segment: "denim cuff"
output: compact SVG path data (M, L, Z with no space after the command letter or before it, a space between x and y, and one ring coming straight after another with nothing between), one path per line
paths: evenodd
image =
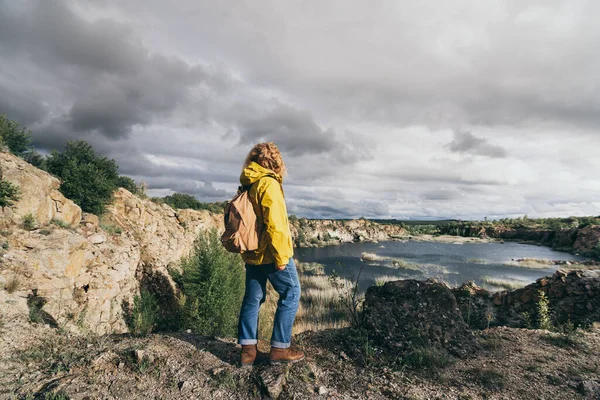
M257 339L239 339L238 342L241 345L252 345L257 344Z
M285 343L274 341L272 339L271 343L271 347L284 349L289 348L291 344L289 343Z

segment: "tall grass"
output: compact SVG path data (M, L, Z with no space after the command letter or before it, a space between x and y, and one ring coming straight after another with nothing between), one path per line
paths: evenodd
M296 262L301 288L301 295L299 308L293 330L294 335L306 331L317 331L325 329L346 327L350 325L350 319L343 305L339 300L339 292L334 287L329 277L325 275L323 265L316 263L302 263ZM269 340L271 336L274 316L277 306L278 295L268 282L267 287L267 297L265 302L261 307L259 315L259 338ZM350 281L343 279L344 284L351 285Z
M153 294L144 289L140 289L140 295L135 295L133 302L133 306L131 318L129 325L131 333L138 336L144 336L150 334L155 327L158 318L159 310L159 305Z
M527 285L525 282L516 280L497 278L487 276L482 277L482 282L496 287L501 288L512 290L519 289Z
M553 261L544 259L529 258L525 258L517 261L511 261L504 264L506 265L516 267L536 269L546 269L551 267L555 265Z

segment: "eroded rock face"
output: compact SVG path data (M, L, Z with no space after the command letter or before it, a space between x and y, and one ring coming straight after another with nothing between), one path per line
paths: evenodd
M18 292L31 299L29 307L41 307L40 312L47 316L52 325L74 330L85 330L100 334L127 331L124 316L126 306L131 305L134 297L139 292L140 282L148 281L153 284L173 285L166 267L177 266L181 257L188 255L199 232L208 228L222 229L222 216L213 215L206 211L182 210L177 212L166 205L158 205L146 199L141 199L122 188L116 192L114 201L100 221L96 215L81 213L81 209L58 192L59 183L57 179L10 154L0 152L0 166L6 179L19 187L22 197L12 206L1 209L0 222L3 236L0 237L0 281L16 278L19 282ZM30 231L22 229L22 217L30 212L36 219L36 228ZM65 222L71 227L52 223L53 219Z
M577 238L573 246L574 250L581 254L588 255L594 254L599 251L600 247L600 225L590 225L580 230L577 236Z
M431 347L442 348L457 356L465 356L471 352L477 347L474 336L464 321L453 294L445 284L432 280L423 281L409 280L389 282L382 286L374 286L367 289L364 307L366 326L370 338L388 354L395 356L403 356L415 349L423 347Z
M80 207L62 195L58 190L60 183L58 179L47 173L36 168L18 157L6 152L0 152L0 169L2 178L17 186L20 192L20 200L12 206L0 210L0 226L5 228L12 224L21 222L23 217L30 213L34 216L37 224L42 225L47 223L54 219L60 220L72 226L76 226L80 223L82 214Z
M296 244L301 247L307 247L326 244L341 243L347 243L365 241L380 241L389 240L394 237L407 235L407 231L398 225L391 225L380 224L372 221L360 219L347 221L327 220L310 220L302 218L290 222L290 231Z
M101 334L112 332L123 332L127 330L123 317L123 303L131 303L139 287L136 277L136 270L140 261L140 251L136 242L126 235L110 237L105 242L99 243L85 236L93 232L71 230L58 227L47 226L43 235L39 230L34 231L14 230L8 239L9 249L2 258L0 273L6 277L17 276L20 281L20 290L27 296L35 295L42 302L38 304L59 326L74 329L85 329Z
M174 210L166 204L156 204L147 199L142 199L134 195L125 189L121 188L115 192L113 203L107 207L106 215L103 216L103 221L117 225L123 230L131 232L141 245L142 262L155 268L175 266L184 255L188 255L200 231L207 229L215 228L219 230L223 230L223 220L221 215L214 215L207 211L185 210Z
M465 318L470 320L470 325L475 328L486 328L485 323L479 323L489 318L491 326L500 325L514 327L527 327L536 321L540 293L544 293L549 302L550 318L556 323L563 323L570 322L576 325L587 325L592 322L600 321L600 270L575 270L571 271L559 270L553 276L541 278L534 283L517 290L492 293L469 283L452 290L461 304Z

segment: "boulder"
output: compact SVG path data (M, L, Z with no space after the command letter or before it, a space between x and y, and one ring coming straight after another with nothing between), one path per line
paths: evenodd
M458 301L464 317L472 328L484 329L488 326L501 326L520 327L535 326L537 316L540 293L544 293L548 301L549 313L554 324L572 323L578 326L600 321L600 270L565 270L559 269L552 276L541 278L535 282L520 289L493 293L480 288L474 290L466 284L452 290Z
M58 190L60 183L58 179L26 162L20 158L5 152L0 152L0 169L2 178L10 182L18 187L20 198L14 205L0 209L0 227L6 228L11 224L19 224L25 215L32 214L39 226L46 224L54 219L62 221L72 226L80 224L82 213L80 207L70 200L64 197Z
M442 348L457 356L461 357L473 352L477 347L474 336L463 319L455 298L448 286L435 280L431 279L426 281L408 280L388 282L382 286L374 286L369 288L366 293L364 308L366 326L369 336L377 346L383 348L385 353L393 357L404 356L417 348Z

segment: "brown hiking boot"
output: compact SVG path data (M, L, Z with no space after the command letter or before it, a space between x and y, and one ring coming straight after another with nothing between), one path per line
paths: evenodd
M279 348L271 347L270 355L269 358L270 364L283 364L294 363L302 360L306 357L303 352L295 350L291 348Z
M241 360L241 366L243 367L250 366L261 363L267 361L268 357L267 354L261 352L257 350L257 345L242 345Z

